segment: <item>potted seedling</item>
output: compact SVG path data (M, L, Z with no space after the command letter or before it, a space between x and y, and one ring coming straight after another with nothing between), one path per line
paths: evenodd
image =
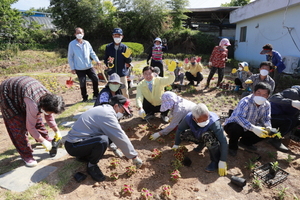
M270 163L271 165L271 169L270 167L269 173L273 179L275 177L277 172L278 172L279 166L279 164L277 160L276 162L272 162Z

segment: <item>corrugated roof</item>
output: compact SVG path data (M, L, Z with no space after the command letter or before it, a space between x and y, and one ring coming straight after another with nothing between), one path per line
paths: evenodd
M37 17L31 16L27 17L23 16L23 18L28 22L23 25L28 28L30 24L32 21L36 22L41 25L43 25L43 27L41 29L43 30L56 29L56 26L52 23L53 19L49 17Z

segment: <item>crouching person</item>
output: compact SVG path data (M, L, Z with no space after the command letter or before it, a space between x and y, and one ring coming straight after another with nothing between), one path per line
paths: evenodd
M218 170L220 176L223 176L227 174L227 166L226 162L227 158L227 141L220 123L219 118L215 113L209 111L205 104L200 103L193 108L193 111L188 113L184 119L180 123L176 132L175 140L175 144L171 149L177 149L182 140L187 140L195 142L198 146L195 150L201 150L205 146L208 148L210 156L211 162L205 169L206 172L213 172ZM190 132L185 130L190 129Z
M109 104L105 104L97 106L83 113L69 132L65 144L65 148L70 155L82 160L83 159L88 160L87 168L87 172L94 180L99 182L105 180L105 177L99 168L97 164L103 156L109 144L109 139L119 147L128 159L132 159L137 168L141 168L143 161L136 155L138 155L129 139L121 127L118 120L125 115L131 114L128 108L130 102L123 95L115 95L109 100Z

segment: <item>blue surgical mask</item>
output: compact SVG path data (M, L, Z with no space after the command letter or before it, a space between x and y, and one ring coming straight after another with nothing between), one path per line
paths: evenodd
M145 80L147 84L152 84L153 82L153 80L149 81Z

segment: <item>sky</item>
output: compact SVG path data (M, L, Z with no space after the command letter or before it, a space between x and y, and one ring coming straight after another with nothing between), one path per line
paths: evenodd
M19 0L17 3L13 4L12 3L12 8L15 8L21 10L28 10L33 7L34 8L48 7L50 4L50 0ZM231 1L232 0L189 0L190 4L188 7L189 8L201 8L214 7L218 7L223 3L227 3Z

